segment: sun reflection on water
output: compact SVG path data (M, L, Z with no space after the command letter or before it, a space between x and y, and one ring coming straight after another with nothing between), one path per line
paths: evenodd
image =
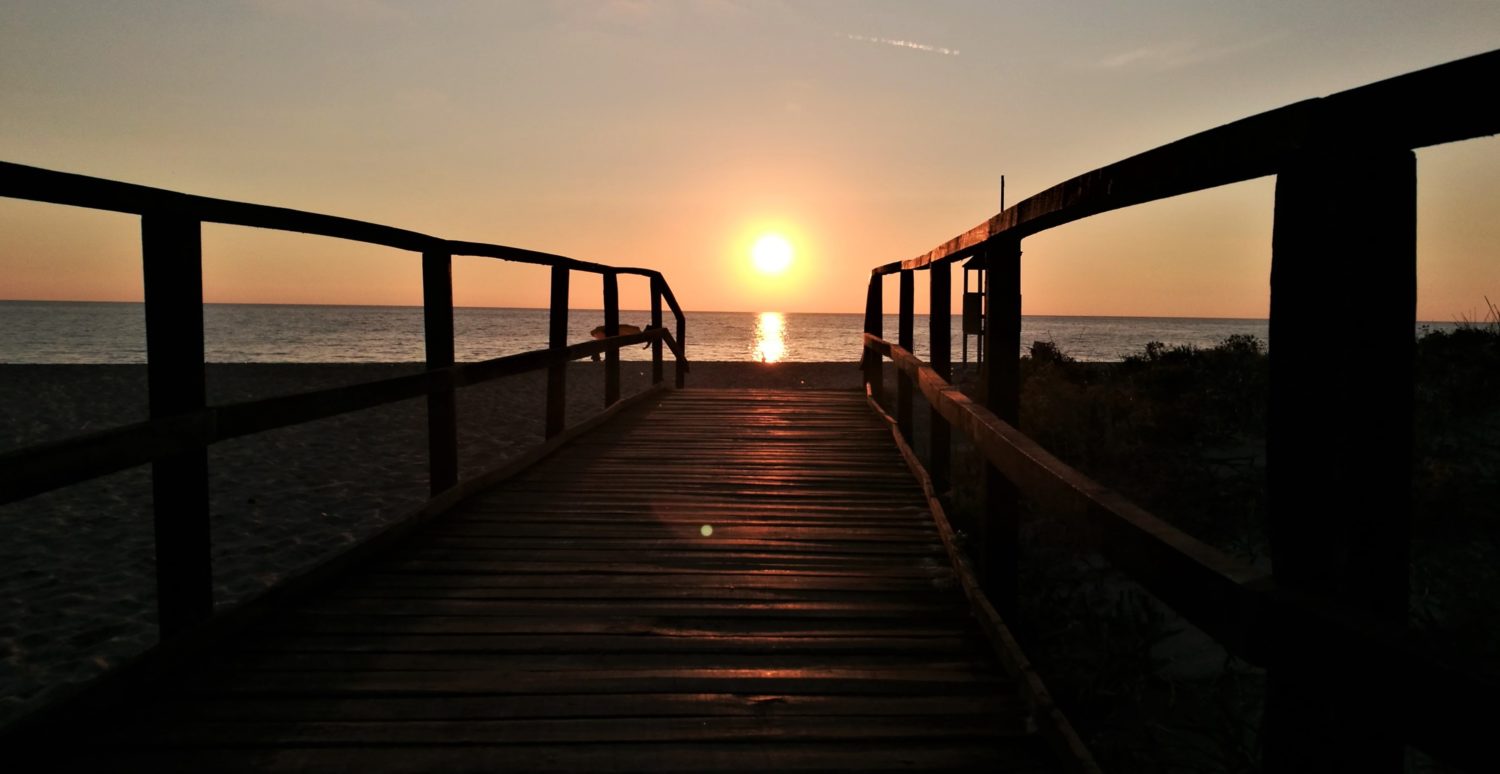
M786 356L785 329L785 317L779 312L761 312L758 317L755 332L755 347L753 353L754 359L766 363L780 362Z

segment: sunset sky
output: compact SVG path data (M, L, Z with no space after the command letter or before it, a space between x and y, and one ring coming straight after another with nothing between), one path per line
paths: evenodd
M747 0L568 2L397 2L393 0L275 0L104 3L0 0L0 160L214 196L342 215L452 238L508 244L607 263L661 268L688 310L857 311L871 266L920 254L998 212L1001 173L1009 204L1088 170L1225 122L1500 46L1500 2L1493 0L1282 2L1004 0L985 2L862 2ZM1098 217L1030 239L1023 245L1026 314L1262 317L1266 316L1273 180L1265 179ZM1500 140L1489 138L1419 152L1419 318L1450 321L1500 301ZM320 238L208 225L205 229L206 299L227 302L419 304L419 265L414 255ZM136 218L0 199L0 298L138 300L142 295ZM466 258L456 263L457 302L473 306L546 306L546 270ZM776 276L755 270L750 247L771 232L792 246L791 268ZM597 308L598 282L578 280L572 303ZM625 307L645 306L645 283L625 282Z

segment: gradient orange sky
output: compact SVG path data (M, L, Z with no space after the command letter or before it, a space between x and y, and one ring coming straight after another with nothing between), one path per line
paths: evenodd
M509 244L603 262L661 268L688 310L858 311L871 266L920 254L999 211L999 175L1006 174L1010 203L1090 169L1237 118L1491 49L1500 41L1500 2L1352 0L1314 3L1094 2L789 2L741 0L492 3L355 0L111 3L48 0L0 4L0 159L206 195L343 215L451 238ZM1023 287L1026 314L1262 317L1266 315L1273 180L1264 179L1093 218L1026 240ZM1419 151L1419 319L1447 321L1483 310L1485 296L1500 302L1500 141L1492 138ZM229 302L419 304L419 265L416 255L321 238L208 225L205 229L206 300ZM140 299L138 222L130 217L0 199L0 299ZM546 306L545 270L476 259L458 260L456 301L469 306ZM792 269L775 279L752 272L748 249L768 230L783 234L798 251ZM572 298L576 308L598 308L598 280L578 277ZM645 283L626 280L621 303L645 307Z

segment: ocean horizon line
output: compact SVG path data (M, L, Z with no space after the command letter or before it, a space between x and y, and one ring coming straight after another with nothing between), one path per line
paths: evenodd
M1253 317L1198 315L1056 314L1023 312L1023 317L1141 320L1208 320L1266 322L1267 317ZM215 302L204 302L204 306L227 306L374 309L421 309L422 304L355 304L276 302ZM684 314L759 314L768 312L802 315L862 315L864 311L805 311L763 308L748 310L687 310ZM1 304L59 304L143 305L144 301L121 300L25 299L0 299ZM549 311L549 307L505 306L472 306L455 304L454 310ZM570 311L591 312L603 312L602 307L570 307ZM620 312L649 313L649 309L622 308ZM917 312L916 317L928 317L928 312ZM884 316L896 316L897 312L887 311ZM1417 320L1418 324L1441 321ZM955 311L951 316L956 318L962 315Z

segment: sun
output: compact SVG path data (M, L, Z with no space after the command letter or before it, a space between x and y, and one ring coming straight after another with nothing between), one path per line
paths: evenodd
M755 243L751 250L752 263L759 272L770 275L777 275L787 271L793 259L793 249L790 243L782 236L773 233L761 236Z

